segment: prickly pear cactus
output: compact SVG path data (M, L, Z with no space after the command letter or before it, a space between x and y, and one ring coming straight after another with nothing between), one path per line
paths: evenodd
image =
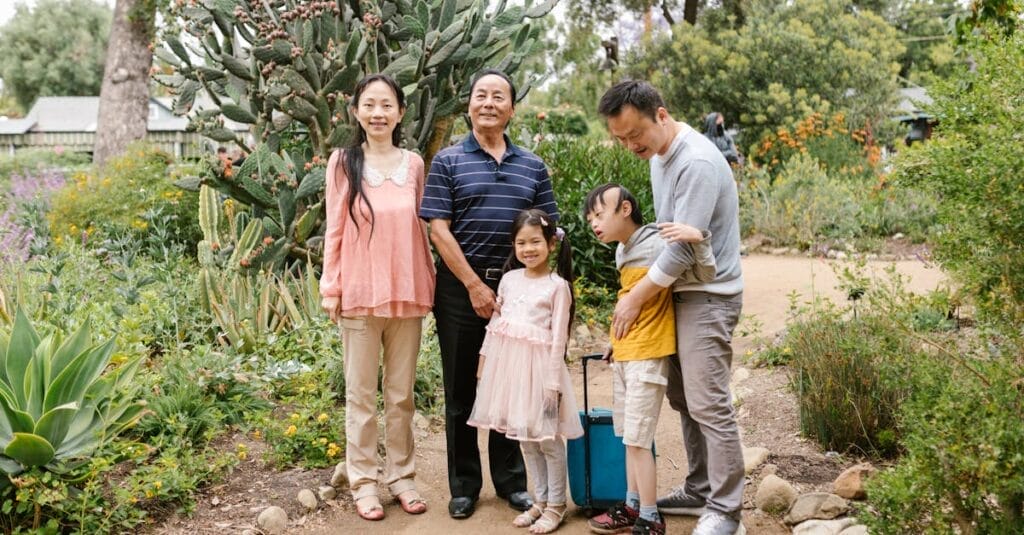
M472 73L491 66L512 74L537 47L541 27L529 21L547 15L558 0L529 0L523 5L510 6L503 0L493 3L483 0L351 0L347 2L279 0L179 0L174 11L187 35L168 35L154 53L172 70L155 78L176 93L175 110L191 114L193 128L216 141L237 143L249 154L241 168L213 164L201 181L252 207L274 245L293 257L316 259L316 235L320 234L325 163L330 151L347 140L355 125L347 105L356 82L365 74L383 72L394 77L406 93L407 111L402 123L406 147L420 152L428 161L447 141L456 118L466 110L465 98ZM223 126L224 118L252 125L252 145ZM198 111L192 109L197 95L206 93L217 107ZM519 91L525 96L533 80L529 79Z

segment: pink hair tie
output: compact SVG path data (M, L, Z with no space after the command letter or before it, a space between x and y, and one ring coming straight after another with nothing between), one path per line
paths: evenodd
M564 229L560 227L556 227L555 232L555 237L557 241L562 242L565 237L565 233Z

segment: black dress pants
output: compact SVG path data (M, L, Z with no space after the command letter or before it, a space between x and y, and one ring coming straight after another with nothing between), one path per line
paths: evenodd
M467 289L441 262L438 269L433 312L435 316L443 369L448 473L451 497L478 497L482 486L482 475L480 453L478 445L478 428L466 425L475 401L477 384L476 375L481 347L489 320L476 316ZM492 480L497 494L504 497L512 493L526 490L526 471L518 442L490 430L488 443L489 463ZM483 280L496 292L498 280Z

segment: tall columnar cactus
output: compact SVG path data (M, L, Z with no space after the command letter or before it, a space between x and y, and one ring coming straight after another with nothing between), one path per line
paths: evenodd
M470 76L483 67L495 67L512 74L537 47L540 27L528 21L548 14L558 0L528 0L524 6L509 6L502 0L492 6L485 0L351 0L347 2L282 0L179 0L175 13L183 21L184 36L168 35L155 53L174 72L155 76L177 95L175 107L179 113L191 112L197 94L206 93L217 107L192 112L192 126L215 141L236 142L250 153L240 169L214 167L201 181L255 208L267 232L286 254L309 258L311 251L305 242L317 232L322 218L320 199L324 181L324 165L331 149L346 141L355 126L347 106L357 80L367 73L383 72L396 78L406 94L408 109L403 121L406 147L420 151L427 160L448 140L456 118L465 111ZM257 144L251 147L222 124L224 118L251 125ZM283 150L298 137L307 137L312 151ZM532 79L519 90L522 96L529 90Z

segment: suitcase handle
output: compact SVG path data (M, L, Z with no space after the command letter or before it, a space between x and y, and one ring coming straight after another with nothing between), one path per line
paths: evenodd
M604 360L604 353L594 353L592 354L583 355L581 358L583 370L583 382L584 404L584 414L589 417L588 381L587 366L588 362L592 360Z
M587 365L590 360L604 360L604 353L585 354L581 357L583 372L584 414L583 420L584 424L584 458L585 468L584 473L585 487L585 499L589 505L592 503L591 460L591 444L589 402Z

